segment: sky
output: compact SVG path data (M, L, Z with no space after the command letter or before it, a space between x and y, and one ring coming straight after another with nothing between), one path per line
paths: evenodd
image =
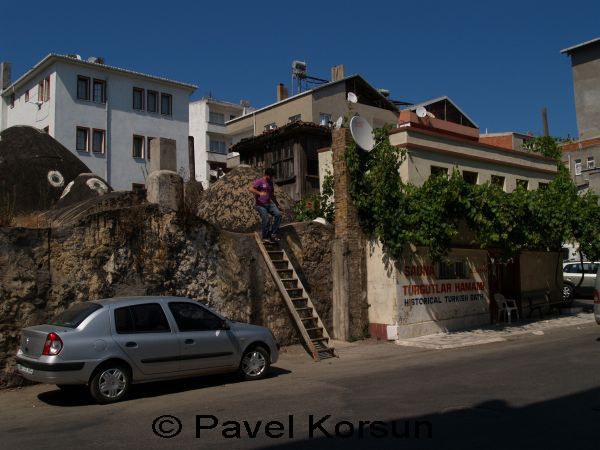
M290 84L292 60L306 61L309 75L329 79L331 66L344 63L346 75L359 74L375 87L389 89L393 99L417 103L446 94L485 132L515 131L538 134L542 133L541 108L547 107L551 135L562 137L577 137L570 59L559 50L600 36L600 0L498 1L341 1L283 2L258 0L199 2L173 0L167 1L106 1L101 2L29 1L24 9L19 1L4 2L1 9L0 60L12 62L13 81L49 53L79 54L83 57L103 56L108 64L199 85L192 99L208 96L237 103L244 98L257 108L275 102L277 83Z

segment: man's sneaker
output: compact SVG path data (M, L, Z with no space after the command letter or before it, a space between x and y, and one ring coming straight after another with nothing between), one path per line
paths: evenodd
M276 243L280 241L280 238L276 235L272 235L270 240L274 243Z
M268 238L263 238L262 241L264 244L273 244L274 242L274 241Z

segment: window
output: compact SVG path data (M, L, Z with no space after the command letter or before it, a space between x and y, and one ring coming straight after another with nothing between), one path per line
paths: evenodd
M10 96L9 103L10 101L10 108L14 108L15 100L15 95L13 92Z
M516 187L519 188L519 187L522 188L526 190L528 189L528 180L520 179L516 179Z
M226 154L225 141L213 139L211 137L209 144L209 151L212 152L222 154Z
M77 99L90 101L90 78L81 76L78 76L77 85Z
M229 118L229 120L232 120L236 118L236 116L234 115L230 115Z
M275 179L287 179L292 177L295 175L294 170L294 159L293 144L289 143L285 146L272 151L272 166L276 172Z
M28 89L25 93L25 102L29 102L29 91Z
M214 112L210 111L212 112L209 112L209 123L224 125L225 121L225 117L223 113Z
M116 309L114 315L116 332L120 334L137 333L145 333L170 332L170 328L162 307L155 302L150 304L138 305Z
M448 168L435 166L431 166L431 176L447 176L448 174Z
M141 183L132 183L132 188L131 190L135 192L145 190L145 185Z
M277 126L275 122L267 124L264 128L266 132L267 131L274 130L278 127Z
M157 113L158 111L158 92L150 90L148 90L147 93L147 111L150 112Z
M164 115L171 115L172 113L172 96L169 94L161 93L161 114Z
M89 128L77 127L76 130L76 150L80 151L89 152Z
M477 172L463 171L463 179L466 183L474 185L476 185L478 180L478 174Z
M544 190L542 189L547 189L548 187L548 183L543 182L539 182L538 184L538 188Z
M105 131L98 129L94 129L92 133L92 152L97 153L104 153L105 149Z
M587 169L594 169L595 167L595 160L593 156L588 156L587 159Z
M563 272L568 273L582 273L581 266L581 264L568 264L570 265L566 265L563 269Z
M133 109L140 110L144 110L144 89L134 87L133 90L133 103L132 105Z
M505 177L497 175L491 175L491 184L499 187L502 189L504 189L505 181Z
M469 278L467 275L466 265L466 261L462 258L460 259L453 259L442 261L438 263L438 279L465 279Z
M321 113L320 112L319 120L319 124L325 126L327 126L331 120L331 114Z
M144 140L145 140L143 136L134 135L133 138L133 147L132 156L135 158L143 158L144 156Z
M301 121L301 114L295 114L297 115L290 116L288 119L288 123L292 123Z
M582 164L581 159L576 159L575 162L575 175L581 175L582 169Z
M43 100L44 101L49 101L50 97L50 76L47 76L44 80Z
M106 103L106 82L103 80L93 79L93 102L98 103Z
M88 317L94 312L104 307L97 303L85 301L75 304L53 318L49 323L51 325L70 328L76 328Z
M584 263L583 267L584 269L584 273L589 274L596 274L598 270L598 264L596 263Z
M218 330L223 329L224 321L206 309L199 305L183 302L169 302L169 308L173 314L178 327L180 331L199 331Z
M42 81L38 83L38 102L43 102L44 96L44 82Z

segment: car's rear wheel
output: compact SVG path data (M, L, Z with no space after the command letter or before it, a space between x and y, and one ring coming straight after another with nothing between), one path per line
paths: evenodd
M240 373L245 380L257 380L265 377L270 367L270 358L268 352L262 347L255 347L245 351L240 366Z
M90 382L90 392L93 398L100 403L104 404L117 402L125 398L129 390L131 382L131 374L129 369L123 364L114 363L102 366L96 371Z
M569 303L573 300L574 294L574 286L568 283L564 283L563 286L563 300L564 302Z

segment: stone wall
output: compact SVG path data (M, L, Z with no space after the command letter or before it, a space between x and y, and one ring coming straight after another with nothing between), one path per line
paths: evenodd
M162 210L158 206L147 204L89 215L74 226L45 229L0 228L0 387L14 386L22 382L14 372L14 357L18 344L19 330L23 327L43 323L74 302L124 295L180 295L199 300L231 319L263 325L270 327L282 345L297 343L298 339L284 303L257 248L253 235L221 231L201 220ZM331 266L331 229L321 225L296 224L285 227L291 243L292 256L307 267L303 274L308 290L315 286L317 310L327 317L331 302L330 281L325 280Z

